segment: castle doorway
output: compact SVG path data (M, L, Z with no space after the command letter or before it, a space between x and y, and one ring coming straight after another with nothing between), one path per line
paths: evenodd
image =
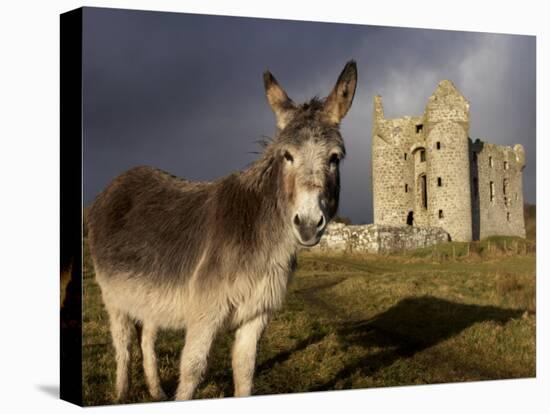
M413 211L409 211L406 221L407 225L412 226L414 222L413 215Z

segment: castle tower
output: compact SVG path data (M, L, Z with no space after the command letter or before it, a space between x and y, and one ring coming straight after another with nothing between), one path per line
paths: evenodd
M383 225L400 226L412 223L414 210L414 159L410 149L411 143L421 135L416 133L416 125L421 122L420 117L408 117L389 119L385 118L381 96L375 96L374 101L372 138L372 184L374 223Z
M396 225L405 224L399 221L403 208L404 200L402 200L403 194L397 193L396 189L400 188L402 184L403 162L401 158L401 152L395 144L399 139L399 130L392 129L389 124L389 120L385 120L382 99L378 94L374 99L372 141L372 169L371 173L372 179L373 203L374 222L378 224L389 225Z
M471 192L469 138L469 103L449 80L442 80L429 100L425 110L425 123L423 127L425 131L426 143L426 181L428 198L426 207L429 225L443 228L450 234L452 241L472 241L472 215Z

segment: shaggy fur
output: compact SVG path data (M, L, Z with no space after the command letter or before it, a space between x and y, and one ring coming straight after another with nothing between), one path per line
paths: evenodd
M143 328L141 342L145 376L151 395L159 400L164 398L157 370L154 344L158 329L186 329L186 340L180 363L180 378L176 399L191 399L206 367L206 361L213 339L221 328L228 327L237 330L232 359L236 396L250 395L257 344L271 314L282 306L288 283L296 264L295 255L299 244L310 245L318 242L328 221L335 215L338 206L339 186L338 164L346 151L337 126L353 101L357 75L354 62L348 62L333 91L326 100L315 99L296 107L270 73L264 75L266 94L275 113L279 130L276 138L268 144L259 160L246 169L213 182L189 182L152 167L138 167L121 174L96 198L88 213L90 248L98 281L109 316L117 365L116 390L117 401L124 399L128 389L128 370L134 322L140 322Z

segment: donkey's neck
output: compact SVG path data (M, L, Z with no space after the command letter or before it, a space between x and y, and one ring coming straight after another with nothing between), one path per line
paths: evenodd
M242 171L241 178L243 185L247 190L254 191L259 191L267 196L271 195L275 198L277 195L279 176L281 166L279 161L272 155L272 151L268 149L259 159L254 162L246 169Z
M263 156L238 175L238 190L242 195L234 199L242 198L245 208L240 212L247 218L247 222L244 223L248 231L255 233L254 238L267 239L262 241L262 245L270 244L272 247L287 246L290 251L294 252L296 248L293 236L289 227L287 210L288 208L281 178L281 162L272 155L271 151L267 149Z

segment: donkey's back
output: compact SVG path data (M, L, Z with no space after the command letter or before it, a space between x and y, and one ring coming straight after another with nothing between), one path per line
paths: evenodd
M91 253L97 270L106 275L126 274L133 278L141 278L154 283L180 283L196 266L206 238L205 227L208 211L206 207L211 193L212 183L194 182L180 179L156 168L143 166L134 168L118 176L95 200L88 213L89 239Z

